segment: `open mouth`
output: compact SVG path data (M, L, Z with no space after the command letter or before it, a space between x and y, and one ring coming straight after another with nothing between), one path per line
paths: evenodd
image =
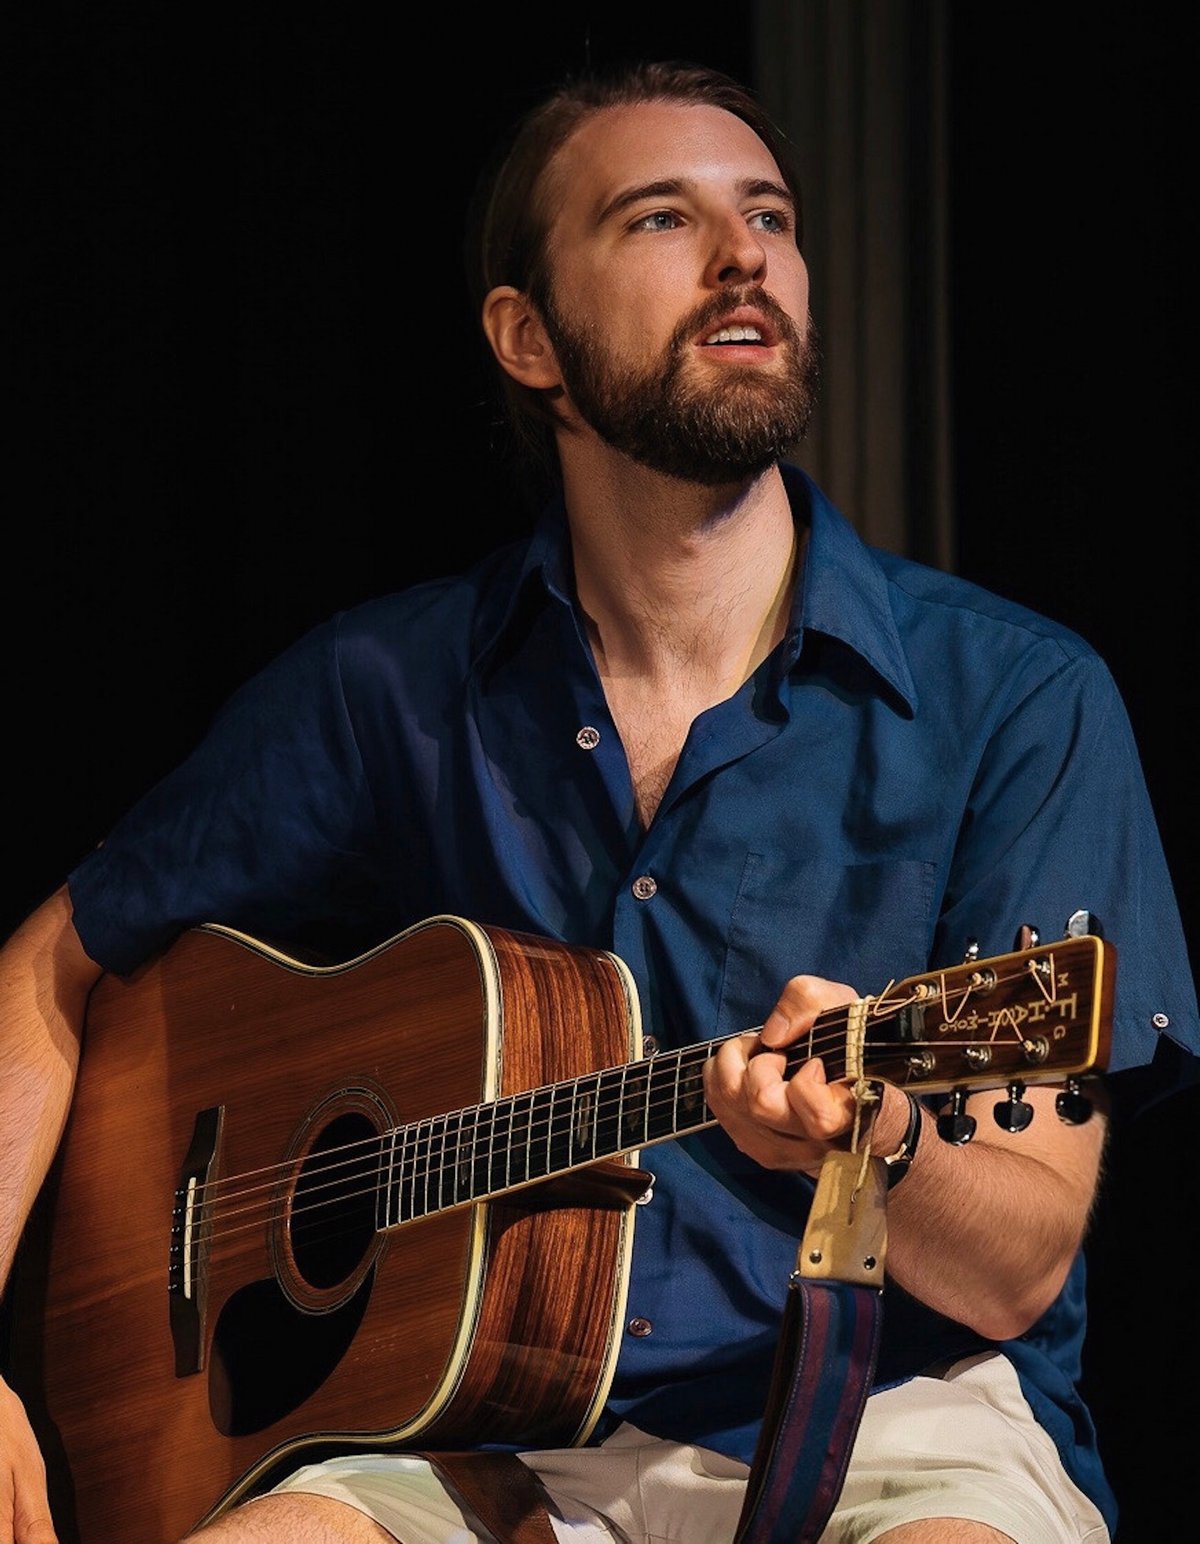
M721 327L703 340L703 346L727 344L742 344L746 343L761 344L765 341L761 329L752 325L734 325Z

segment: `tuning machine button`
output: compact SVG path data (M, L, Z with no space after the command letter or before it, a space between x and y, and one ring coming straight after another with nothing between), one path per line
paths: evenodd
M1025 1091L1025 1083L1015 1080L1008 1085L1008 1099L995 1106L993 1113L997 1125L1002 1129L1013 1133L1021 1131L1027 1128L1033 1118L1033 1107L1022 1098Z
M938 1115L936 1122L936 1128L940 1138L954 1145L962 1145L971 1140L975 1132L977 1123L973 1117L965 1113L965 1106L967 1091L962 1088L957 1088L952 1091L950 1098L950 1109Z
M1066 1087L1056 1096L1055 1109L1060 1119L1069 1124L1078 1125L1087 1121L1093 1112L1093 1102L1082 1092L1079 1080L1073 1077L1067 1080Z

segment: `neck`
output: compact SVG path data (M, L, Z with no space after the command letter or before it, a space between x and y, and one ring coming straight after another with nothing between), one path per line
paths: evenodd
M735 689L783 637L789 615L800 543L781 475L776 467L747 484L715 489L690 485L638 469L622 468L618 476L565 481L577 590L602 673L633 673L643 678L677 672L680 667Z

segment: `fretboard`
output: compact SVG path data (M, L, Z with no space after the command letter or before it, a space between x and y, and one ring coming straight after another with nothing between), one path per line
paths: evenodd
M720 1038L401 1126L384 1135L381 1227L390 1227L463 1205L485 1200L605 1159L611 1159L715 1124L703 1092L703 1067L724 1041ZM788 1050L789 1075L809 1054L807 1043Z

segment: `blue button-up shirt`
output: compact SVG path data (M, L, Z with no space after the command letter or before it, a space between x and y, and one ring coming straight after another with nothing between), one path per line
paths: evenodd
M1008 952L1022 923L1052 939L1076 910L1087 909L1120 951L1110 1071L1150 1064L1161 1035L1200 1050L1196 1003L1176 904L1126 713L1108 669L1073 632L956 578L866 546L805 474L787 468L787 488L809 541L785 639L739 691L695 719L650 830L640 828L628 765L575 607L565 517L552 507L533 536L454 576L360 605L315 628L231 698L196 751L131 811L70 878L76 925L89 954L110 971L126 973L190 925L212 921L344 958L442 912L617 952L636 979L645 1028L667 1047L761 1024L788 976L811 971L876 993L892 980L961 961L971 940L983 956ZM751 1459L783 1302L812 1188L803 1176L764 1173L714 1128L643 1153L656 1178L653 1200L637 1212L626 1335L600 1435L619 1419ZM1112 1515L1088 1417L1075 1390L1085 1316L1082 1257L1058 1301L1026 1337L1005 1346L1074 1477ZM878 1378L889 1382L984 1343L888 1286Z

